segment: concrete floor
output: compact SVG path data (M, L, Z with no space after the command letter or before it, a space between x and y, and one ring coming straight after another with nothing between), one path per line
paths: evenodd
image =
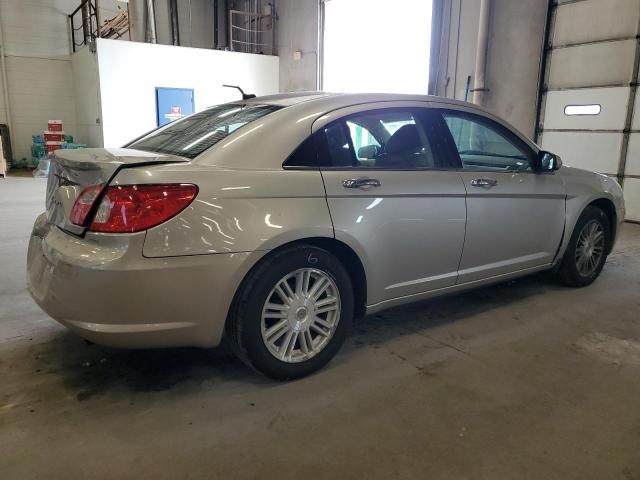
M574 291L549 282L544 275L391 311L360 321L341 353L324 371L300 381L284 384L270 382L249 371L224 351L175 350L126 352L91 346L56 324L37 308L26 292L24 266L27 241L33 219L43 208L44 180L22 178L0 180L0 479L108 478L277 478L386 479L394 478L467 479L640 479L640 225L625 225L622 236L599 281L587 288Z

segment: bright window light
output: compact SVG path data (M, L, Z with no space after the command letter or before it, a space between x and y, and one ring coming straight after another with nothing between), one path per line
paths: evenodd
M571 116L576 115L596 115L600 114L601 110L601 105L597 104L591 104L589 105L567 105L564 110L565 115Z
M432 0L396 0L392 2L385 0L332 0L325 3L323 89L327 91L342 92L413 93L426 94L428 90Z

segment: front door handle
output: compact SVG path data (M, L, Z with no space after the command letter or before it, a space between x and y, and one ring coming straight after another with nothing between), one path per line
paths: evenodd
M352 178L344 179L342 183L345 188L352 188L373 187L377 187L381 186L381 182L377 179L366 177L360 177L356 178Z
M493 179L485 178L479 178L471 181L471 186L478 187L492 187L498 184L497 180Z

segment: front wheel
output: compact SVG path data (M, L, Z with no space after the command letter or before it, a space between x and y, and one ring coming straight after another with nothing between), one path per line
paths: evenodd
M353 289L349 275L336 257L326 250L313 246L296 246L281 251L266 259L244 282L229 320L228 330L235 350L241 360L267 376L282 380L298 378L309 374L321 368L336 354L347 335L352 321L354 309Z
M580 217L572 234L559 271L559 276L562 282L573 287L581 287L591 284L599 275L603 268L607 257L611 234L607 214L601 209L595 206L588 206Z

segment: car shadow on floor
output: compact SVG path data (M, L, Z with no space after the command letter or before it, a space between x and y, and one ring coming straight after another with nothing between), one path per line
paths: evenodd
M480 287L461 293L455 293L421 301L390 309L361 319L356 322L352 336L351 349L362 345L382 343L399 336L418 333L427 334L436 327L446 324L451 324L499 308L506 308L529 297L539 296L552 291L561 291L567 288L556 281L549 272L545 272L485 287Z
M130 393L172 391L187 393L205 387L213 387L225 382L236 382L258 386L273 385L271 381L252 371L235 358L226 345L213 349L180 348L147 350L118 350L87 343L70 332L62 331L49 342L40 344L32 356L35 360L37 373L55 373L61 376L66 388L76 393L77 400L84 401L96 395L121 391ZM503 308L529 297L565 288L548 280L546 275L539 274L497 285L399 307L357 320L351 336L343 347L340 356L356 353L360 348L382 344L399 337L417 333L428 335L430 330L440 325L456 322L495 308ZM337 368L335 360L330 366Z

